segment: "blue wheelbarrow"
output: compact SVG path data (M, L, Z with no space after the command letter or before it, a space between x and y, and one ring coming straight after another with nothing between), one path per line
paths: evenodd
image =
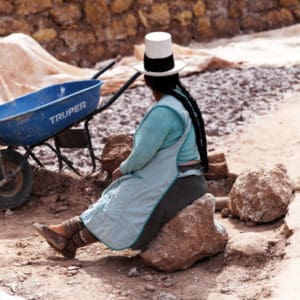
M2 149L0 153L0 209L12 209L20 206L28 199L32 191L33 181L32 169L28 161L29 155L39 166L44 167L42 163L34 154L32 150L38 146L46 145L57 155L59 163L59 170L61 170L64 163L79 175L79 173L68 158L62 155L61 148L88 148L92 160L93 172L96 167L96 160L89 131L89 123L94 116L110 106L136 79L141 73L136 73L105 103L99 107L100 92L103 81L96 79L116 62L113 61L99 71L90 80L74 81L50 86L15 99L0 106L0 143ZM84 129L71 128L84 121ZM24 155L15 150L23 147ZM48 141L53 138L54 145Z

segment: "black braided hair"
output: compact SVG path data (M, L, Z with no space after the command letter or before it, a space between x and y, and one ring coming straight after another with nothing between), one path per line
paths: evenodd
M195 130L197 147L201 158L202 172L207 173L209 168L207 152L207 144L206 140L205 127L202 115L200 110L195 100L190 94L184 87L180 81L178 74L169 76L163 77L154 77L146 75L144 76L147 85L151 88L160 92L164 94L168 94L173 96L180 101L188 112ZM180 89L180 92L176 91L176 87Z

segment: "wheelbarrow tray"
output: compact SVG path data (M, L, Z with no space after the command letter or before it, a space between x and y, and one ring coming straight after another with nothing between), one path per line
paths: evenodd
M7 103L0 106L0 144L12 146L33 146L41 143L64 129L69 127L83 119L96 109L99 103L102 80L91 79L91 80L76 81L66 82L61 84L53 85L15 99Z

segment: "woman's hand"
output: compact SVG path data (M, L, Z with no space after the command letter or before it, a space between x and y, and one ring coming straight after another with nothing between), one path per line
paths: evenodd
M114 170L112 175L113 179L114 180L115 180L123 175L119 168L118 168Z

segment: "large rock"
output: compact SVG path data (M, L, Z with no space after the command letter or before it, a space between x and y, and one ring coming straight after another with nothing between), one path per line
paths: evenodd
M259 167L256 169L246 171L239 175L234 184L229 195L229 200L227 205L230 210L232 215L237 216L242 220L263 223L269 222L281 217L286 214L288 206L292 198L293 192L293 186L292 182L288 176L285 168L282 164L278 164L272 167Z
M215 199L211 194L206 194L180 212L168 223L164 226L145 251L141 253L142 260L147 264L162 271L169 272L188 268L197 261L205 257L211 256L220 252L224 251L228 238L226 230L219 224L214 221Z
M12 13L13 9L13 5L7 0L2 0L0 3L0 13L8 14Z
M15 4L16 10L17 15L21 15L23 16L31 14L35 14L44 10L48 9L52 7L52 1L50 0L42 0L38 1L32 0L17 0Z
M287 9L283 8L279 10L277 10L271 11L266 13L262 19L267 22L268 25L270 29L277 28L278 28L278 24L280 26L288 26L294 23L294 18L292 12Z
M59 6L56 6L52 9L51 9L50 13L54 20L58 25L67 26L74 25L79 22L82 16L82 13L78 4L67 4Z
M205 3L201 0L199 0L194 4L193 9L194 15L197 17L201 17L205 15L206 11L206 7Z
M130 153L132 149L132 145L133 139L131 135L123 134L114 134L104 139L104 143L105 143L101 158L102 169L110 173L111 173L127 158Z
M212 25L211 20L210 18L206 16L203 16L198 18L197 23L195 27L195 38L197 41L208 40L214 38L215 34Z
M277 0L259 0L255 1L249 1L248 4L248 8L249 12L258 12L266 10L270 10L276 8L278 4L277 5Z
M132 4L133 2L133 0L125 0L121 1L117 0L114 0L111 5L111 9L112 13L118 14L123 13L123 12L128 10Z

